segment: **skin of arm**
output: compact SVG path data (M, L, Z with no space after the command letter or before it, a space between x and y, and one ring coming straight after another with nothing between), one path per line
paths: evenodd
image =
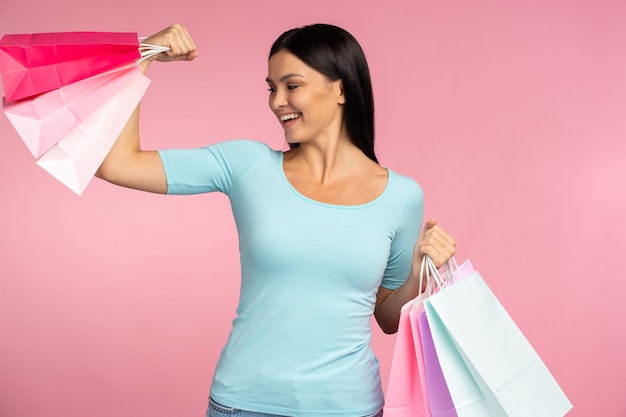
M118 185L130 188L157 193L167 193L166 176L159 156L157 151L145 151L141 149L139 129L140 111L140 105L138 105L126 124L112 148L96 173L97 177ZM175 24L146 39L144 43L167 46L171 49L139 64L144 75L153 59L165 62L184 60L190 61L196 58L199 54L186 29L179 24Z

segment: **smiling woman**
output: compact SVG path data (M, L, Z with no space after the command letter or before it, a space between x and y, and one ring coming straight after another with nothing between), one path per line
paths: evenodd
M357 147L361 149L366 156L377 162L374 150L374 103L369 70L363 51L356 39L348 32L336 26L321 24L315 24L304 28L294 29L284 32L275 42L270 51L270 69L273 56L281 51L287 51L299 59L311 69L320 74L330 83L340 81L342 93L345 98L342 102L346 128L349 135Z
M269 106L282 126L291 150L278 152L259 142L247 140L227 141L202 148L140 151L138 108L98 172L98 176L120 185L148 191L171 194L191 194L217 191L228 194L239 233L242 277L239 305L231 333L215 370L207 416L215 417L239 412L243 416L382 416L383 399L378 363L370 346L370 319L373 313L384 332L396 332L401 306L419 294L419 264L426 253L440 266L455 253L454 239L432 220L420 232L423 214L423 193L417 182L379 165L374 152L374 108L368 67L361 47L348 32L335 26L319 24L286 31L273 44L268 62ZM174 25L147 39L146 43L170 47L170 51L155 57L159 61L192 60L199 54L185 27Z
M325 141L333 141L337 131L345 140L349 140L349 135L343 124L343 106L345 102L341 80L331 81L327 80L325 76L308 66L294 55L283 49L269 58L269 75L267 79L270 86L270 93L269 104L272 111L277 115L285 130L285 136L292 148L312 137L316 142ZM281 75L281 71L288 71L286 75ZM278 79L277 83L273 83L272 79Z

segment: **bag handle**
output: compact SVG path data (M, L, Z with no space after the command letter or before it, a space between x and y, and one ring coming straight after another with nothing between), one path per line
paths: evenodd
M423 263L425 263L427 269L436 285L435 291L438 291L454 283L458 279L459 273L455 278L455 272L459 271L459 267L454 257L449 258L442 267L438 269L430 256L424 255Z
M150 58L163 52L169 51L171 49L166 46L153 45L153 44L142 43L143 40L147 39L146 37L139 38L140 45L139 43L139 49L141 56L137 61L137 65L144 61Z
M454 273L460 269L454 257L451 257L439 270L434 264L433 260L428 255L424 255L420 267L419 287L420 291L417 297L407 303L401 308L410 308L413 310L420 307L424 300L447 286L453 284L458 278L458 274L456 277ZM426 280L426 284L424 287L424 280Z
M429 297L437 291L437 278L433 276L430 265L428 263L428 256L424 255L420 266L419 291L417 297L407 303L403 308L409 306L413 310L419 308L423 302L423 300Z

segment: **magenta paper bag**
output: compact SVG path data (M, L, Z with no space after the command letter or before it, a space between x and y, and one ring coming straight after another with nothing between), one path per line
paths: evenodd
M0 39L0 71L7 101L9 102L50 91L108 70L140 58L139 41L136 33L114 32L61 32L55 33L21 34L9 34Z
M409 316L411 304L402 307L392 361L388 385L386 393L384 412L385 417L428 417L428 408L425 402L426 395L421 348L415 341L419 342L419 336L415 337Z
M428 391L428 396L431 415L434 417L458 417L457 413L441 369L426 316L422 307L412 312L411 317L412 323L415 329L418 329L422 348L424 366Z
M150 82L143 74L137 74L127 85L47 152L36 163L80 196L108 153L144 94Z
M34 157L39 158L124 87L139 73L140 69L134 62L37 96L9 103L4 103L4 112Z

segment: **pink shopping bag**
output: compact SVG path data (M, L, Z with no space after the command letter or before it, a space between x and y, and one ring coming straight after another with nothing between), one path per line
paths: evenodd
M399 325L395 344L385 402L384 413L385 417L424 417L429 416L423 362L419 335L415 335L414 330L409 316L411 312L411 305L407 305L401 311Z
M140 72L140 68L133 62L62 87L34 97L8 103L4 102L3 110L7 117L14 127L35 158L39 158L124 87Z
M139 73L122 89L61 140L38 160L36 163L80 196L110 150L126 123L147 89L150 81L146 77Z
M86 78L140 58L139 43L137 33L113 32L62 32L56 33L22 34L10 34L3 36L0 42L0 69L7 102L43 93Z

